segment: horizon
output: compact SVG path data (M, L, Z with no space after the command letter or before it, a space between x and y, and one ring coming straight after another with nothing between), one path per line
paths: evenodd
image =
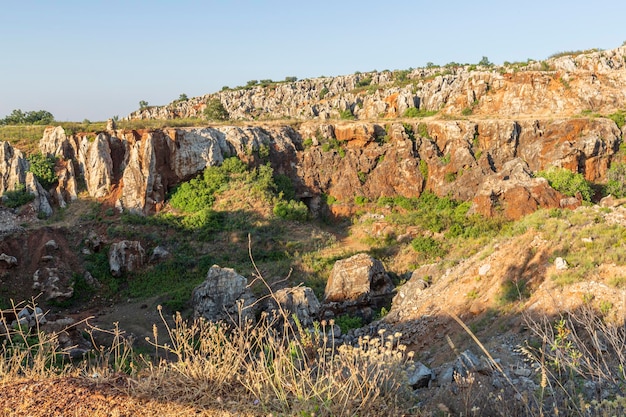
M533 59L541 60L559 52L594 49L613 49L622 45L626 36L617 32L626 5L613 0L596 2L593 7L581 1L552 4L535 0L502 8L496 2L482 1L469 4L457 1L436 5L402 4L391 7L371 1L334 3L326 1L295 6L284 1L256 2L202 2L187 0L178 3L137 1L130 4L118 1L101 4L86 4L71 0L54 5L40 0L27 4L10 4L0 19L0 43L6 60L0 71L0 119L15 111L50 111L57 121L103 121L114 116L123 117L138 109L140 101L147 101L150 106L166 105L184 94L191 98L220 91L224 87L244 86L249 80L270 79L281 82L287 77L302 79L353 74L359 72L394 70L423 67L429 62L442 66L450 62L478 63L484 55L495 64Z

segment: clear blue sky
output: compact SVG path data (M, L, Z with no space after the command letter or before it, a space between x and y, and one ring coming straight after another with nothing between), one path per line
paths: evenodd
M247 81L264 79L283 80L287 75L301 78L349 74L359 71L404 69L423 66L428 62L443 64L450 62L476 63L485 55L494 63L546 58L555 52L593 48L612 49L626 41L624 21L626 2L622 0L567 1L529 0L514 2L490 1L380 1L323 0L302 2L290 1L134 1L60 0L14 1L0 0L0 119L14 110L49 110L60 121L104 120L115 115L122 117L137 109L140 100L156 105L169 103L183 93L190 97L218 91L224 86L245 85Z

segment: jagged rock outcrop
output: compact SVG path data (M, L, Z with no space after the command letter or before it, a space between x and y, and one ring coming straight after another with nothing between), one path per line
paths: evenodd
M57 201L68 201L76 197L76 175L84 176L89 194L95 197L114 196L120 209L144 213L156 212L163 206L167 191L173 186L196 175L208 166L220 164L226 157L236 156L248 161L259 161L260 150L265 149L275 172L288 175L293 181L297 195L307 203L315 215L327 210L336 215L349 214L356 195L373 201L383 196L417 197L425 190L463 200L476 200L477 211L486 214L505 200L520 195L535 208L558 206L562 196L554 194L545 183L531 178L535 172L555 165L584 174L589 181L605 182L607 169L619 150L622 134L613 121L601 118L581 118L562 120L437 120L383 125L363 122L305 123L296 130L290 127L236 127L167 129L150 131L119 131L101 133L91 141L88 136L72 135L59 142L63 137L56 128L47 130L40 144L42 150L55 149L59 157L70 155L77 165L74 169L71 160L63 160L67 169L62 171L63 184L56 188ZM511 161L517 159L528 166L511 176ZM322 193L332 197L337 203L326 208L321 200ZM510 217L524 214L509 212Z
M167 107L150 107L133 114L131 118L161 118L192 117L200 115L208 98L218 96L234 118L248 119L266 115L310 120L297 126L245 127L228 126L126 131L111 127L97 134L83 133L68 135L60 127L47 129L40 143L41 151L59 157L59 185L52 194L61 207L77 195L77 178L82 177L91 197L109 198L118 209L147 214L160 210L171 187L200 173L206 166L219 165L225 157L236 156L248 162L261 163L265 154L276 172L291 177L298 195L315 215L343 216L353 213L355 196L372 201L384 196L418 197L424 190L466 201L473 200L476 212L488 214L501 205L524 204L534 208L559 206L562 198L532 176L538 171L553 165L581 173L590 181L604 183L609 165L617 158L623 134L613 120L601 117L571 118L588 110L604 114L626 107L626 92L618 86L626 84L625 46L612 50L551 59L541 63L516 64L501 68L450 65L444 68L417 69L410 72L381 72L280 83L271 86L223 91L213 95L176 102ZM347 108L360 119L395 118L411 107L440 111L447 119L406 119L404 123L330 120ZM13 184L26 181L11 179L23 175L18 154L6 148L3 166L0 160L1 182ZM480 117L450 119L463 111ZM510 164L517 159L528 167L512 169ZM529 211L508 211L507 216L515 218ZM331 196L334 203L328 206L321 195ZM572 199L566 206L577 205Z
M19 186L25 184L26 178L26 173L28 169L28 162L22 152L12 147L9 142L0 142L0 193L2 194L7 191L15 190Z
M52 208L49 199L49 195L39 183L32 172L29 172L29 163L21 151L14 148L7 142L0 142L0 196L8 191L13 191L22 188L27 192L35 197L30 204L35 213L47 217L52 214Z
M139 241L129 241L125 240L111 244L108 256L110 273L114 276L121 276L123 273L136 271L142 267L145 261L145 251Z
M249 120L289 118L326 120L330 118L339 118L340 111L349 110L358 119L376 119L402 116L407 108L416 108L451 115L471 114L496 116L500 118L519 118L522 114L537 117L563 117L589 110L602 113L610 113L625 107L626 93L621 87L626 83L626 45L614 49L553 58L540 62L535 61L494 67L454 64L443 67L420 68L409 71L386 71L354 74L336 77L323 77L292 82L282 82L223 91L183 101L178 100L166 106L144 108L129 115L128 119L168 119L190 117L201 117L207 101L218 98L233 119Z
M191 301L195 319L202 317L211 321L218 321L223 320L229 323L238 323L239 317L246 319L254 319L255 315L254 303L256 299L248 287L247 279L231 268L222 268L214 264L209 270L205 281L193 290Z
M368 255L362 253L336 262L330 273L325 290L323 305L325 311L332 311L335 315L346 314L356 314L369 321L372 317L374 310L379 309L391 301L391 296L394 286L382 263Z

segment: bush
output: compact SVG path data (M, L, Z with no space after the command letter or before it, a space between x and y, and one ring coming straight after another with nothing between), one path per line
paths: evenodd
M308 214L308 209L306 205L301 201L289 200L290 201L279 200L275 205L273 209L273 213L277 216L284 219L290 220L303 221L307 220Z
M444 255L445 251L441 247L440 243L432 237L428 236L419 236L411 241L411 247L417 252L424 255L428 258L436 258Z
M284 174L274 174L274 182L276 186L276 191L287 201L295 199L295 189L292 182L290 177Z
M435 115L438 111L432 111L422 110L415 107L411 107L407 109L406 109L404 113L403 112L403 117L411 118L422 117L427 117Z
M29 171L33 173L41 185L46 189L50 188L58 179L58 177L55 172L56 157L46 156L41 153L37 153L30 156L28 160L30 164Z
M616 164L612 164L610 168L607 173L607 180L606 193L612 195L617 198L622 198L626 197L626 163L618 163Z
M340 118L343 120L353 120L356 118L350 109L340 110Z
M550 186L556 190L568 196L573 197L578 193L580 193L584 201L590 202L594 193L592 187L586 180L582 174L573 172L563 168L552 167L547 170L537 172L536 175L544 178L548 180Z
M608 115L608 118L614 121L620 130L621 130L624 125L626 122L626 113L623 111L618 111L618 112Z
M344 315L338 316L335 320L335 324L339 326L341 330L342 334L346 334L349 330L361 328L363 325L363 321L361 317L357 316L352 316L345 314Z
M176 187L170 198L170 204L175 208L191 213L203 210L212 207L215 199L215 194L223 191L228 187L228 183L231 175L243 174L247 169L246 165L242 161L235 157L231 157L224 160L221 166L217 167L209 167L205 169L202 176L181 184Z
M214 98L209 100L206 104L206 108L204 110L203 114L207 120L211 120L224 121L229 119L229 114L221 102L218 98Z
M34 200L35 196L26 191L24 185L20 184L16 189L12 191L8 191L3 194L2 199L4 206L11 208L16 208L26 204Z

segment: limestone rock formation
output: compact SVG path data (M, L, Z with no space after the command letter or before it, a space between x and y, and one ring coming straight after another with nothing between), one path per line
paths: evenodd
M336 315L347 313L357 314L367 320L371 320L374 310L381 308L390 301L393 288L393 284L384 267L380 261L362 253L353 256L347 259L337 261L332 269L326 285L324 297L324 309L332 312Z
M26 173L28 169L28 162L22 152L14 148L7 142L0 142L0 195L7 191L15 190L20 185L24 185L26 180Z
M110 246L108 257L109 261L110 271L113 276L120 276L124 273L138 270L144 264L145 252L140 242L124 240L119 242L114 243Z
M266 87L259 85L249 88L229 89L184 101L177 100L166 106L158 106L141 109L129 115L127 119L169 119L191 117L201 117L208 101L217 98L225 107L232 119L245 120L283 117L300 120L339 118L340 112L348 110L357 119L370 119L402 116L407 109L416 108L451 115L471 114L496 116L500 118L515 118L525 114L537 117L563 117L589 110L602 113L610 113L624 107L626 94L621 87L626 81L625 63L626 47L622 46L614 49L553 58L540 62L530 62L524 65L514 64L493 67L462 65L449 65L445 67L420 68L409 71L384 71L275 83Z
M248 287L247 279L239 274L231 268L222 268L214 264L209 270L205 281L195 288L192 293L191 304L196 318L202 317L211 321L225 321L229 323L238 322L240 315L244 319L252 319L255 317L254 304L256 299Z

